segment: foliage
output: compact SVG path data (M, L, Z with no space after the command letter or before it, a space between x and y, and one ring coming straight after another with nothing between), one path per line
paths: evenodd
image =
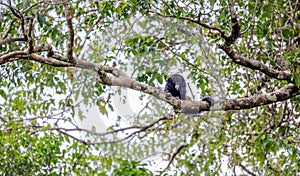
M112 0L100 1L89 0L83 1L57 1L16 0L12 1L0 1L0 125L0 175L184 175L283 175L297 175L300 168L299 124L300 110L300 46L300 4L297 0L279 1L253 1L214 0L186 1L128 0L116 1ZM200 101L200 97L211 95L219 106L214 111L202 112L198 114L174 114L171 106L176 107L163 94L153 87L161 88L169 75L180 72L187 78L190 100ZM82 121L89 118L85 111L96 106L101 115L87 128ZM123 104L136 100L128 91L128 87L137 91L133 94L140 99L131 106ZM96 124L101 120L110 125L107 129L96 128ZM127 82L115 73L120 70L128 75ZM145 84L148 89L134 85L135 81ZM296 86L284 92L286 86ZM90 64L81 66L79 61ZM238 102L240 106L228 106ZM259 106L250 106L256 102ZM95 65L99 66L95 72ZM114 84L120 87L109 86Z

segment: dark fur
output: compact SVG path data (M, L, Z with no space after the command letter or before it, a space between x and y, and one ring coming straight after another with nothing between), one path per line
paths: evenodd
M186 98L186 85L185 80L182 76L178 74L175 74L171 76L167 81L164 91L171 94L173 96L178 98L182 100L185 100ZM178 88L177 90L176 88L176 84Z

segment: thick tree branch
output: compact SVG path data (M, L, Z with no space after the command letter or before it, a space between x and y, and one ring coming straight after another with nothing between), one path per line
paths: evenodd
M33 24L34 20L32 17L30 20L28 31L27 38L28 36L28 52L31 53L32 53L34 49L34 45L33 38L34 38L33 31Z
M6 38L2 40L0 40L0 45L5 44L10 42L21 41L26 41L26 38L22 37L14 37L12 38Z
M7 62L10 62L22 59L29 59L29 54L32 53L38 52L49 51L49 46L43 45L39 45L41 46L34 47L30 50L32 51L27 50L21 51L17 51L11 52L7 54L0 54L0 65L1 65ZM45 59L35 60L42 63L47 63L46 60L50 60L50 58L43 58ZM38 55L37 55L34 57L43 57ZM50 66L52 62L49 62L49 64ZM41 62L44 60L45 60L45 62ZM32 60L34 60L33 58ZM55 66L54 64L53 66ZM50 48L51 50L51 47Z
M225 40L225 45L229 46L233 44L234 44L234 43L239 36L240 32L240 24L238 20L237 16L234 9L234 5L232 1L233 0L228 0L229 11L231 18L231 23L233 24L231 30L230 34L227 36L222 36Z
M155 87L138 82L132 79L128 76L122 71L118 69L110 67L104 66L100 66L99 69L100 70L104 71L106 73L110 73L114 75L114 78L109 78L101 79L100 83L102 84L106 84L112 86L117 86L129 88L135 90L146 93L166 102L170 104L175 108L173 109L180 109L181 105L181 100L178 99L166 93L162 90Z
M179 112L188 113L198 113L202 111L217 110L235 110L248 109L277 102L284 101L289 99L295 96L300 94L299 88L297 88L294 84L290 84L276 91L269 93L265 94L261 94L246 98L234 99L227 100L227 99L216 102L219 105L211 108L206 101L182 101L174 97L173 97L159 89L155 87L138 82L130 78L125 74L121 71L115 68L107 67L98 67L105 72L114 74L115 77L109 78L109 82L101 82L102 84L106 84L112 86L116 86L125 87L142 92L146 93L168 103L174 107L175 111Z
M119 69L106 66L96 66L92 63L84 61L80 61L77 66L81 68L86 68L93 69L95 72L97 68L105 72L106 73L115 75L111 77L106 78L107 82L101 82L102 84L106 84L112 86L117 86L129 88L135 90L146 93L155 97L173 106L176 111L186 113L198 113L202 111L217 110L235 110L248 109L277 102L284 101L289 99L295 96L300 94L300 90L294 84L290 84L276 91L269 93L256 95L251 97L235 99L224 99L216 102L217 105L211 108L206 101L182 101L170 95L155 87L138 82L132 79Z
M73 64L68 62L60 61L61 60L52 59L45 57L44 57L33 53L29 55L29 57L30 59L38 62L47 64L57 67L68 67L73 66Z
M94 63L82 60L78 60L75 66L71 63L64 61L53 59L46 57L33 53L30 54L26 51L19 51L15 52L1 56L0 59L0 65L4 63L9 59L22 55L25 59L25 57L40 63L43 63L57 67L72 67L72 66L84 69L88 69L102 74L100 78L100 83L112 86L117 86L124 87L143 92L151 95L172 105L176 109L181 109L181 100L178 99L164 92L160 89L138 82L132 79L128 76L122 71L116 68L105 66L98 65ZM111 74L115 77L110 77L105 74ZM105 78L102 76L105 75Z
M255 107L256 107L273 103L287 100L297 95L300 95L300 91L298 87L296 85L292 84L288 84L288 85L276 91L269 93L265 94L261 94L246 98L243 98L226 100L221 104L223 104L223 108L222 109L226 110L230 110L249 109Z
M76 66L71 63L59 60L49 58L38 55L33 53L29 54L25 51L19 51L0 57L0 65L3 60L21 55L28 55L28 59L58 67L75 67L92 70L98 73L106 74L105 80L100 74L100 83L111 86L118 86L128 88L142 92L153 96L173 106L175 111L175 112L190 113L198 113L202 111L216 110L235 110L248 109L273 103L287 100L295 96L300 94L300 91L295 84L290 84L276 91L269 93L256 95L251 97L234 99L223 99L215 102L216 106L212 107L205 101L183 101L176 98L158 88L138 82L128 76L122 71L116 68L107 66L102 66L88 61L78 60Z
M182 112L195 113L199 112L200 111L206 111L211 110L215 111L220 110L236 110L249 109L278 102L287 100L297 95L300 95L300 91L295 84L288 84L288 85L276 91L270 93L264 94L259 94L251 97L234 99L223 99L215 102L216 104L215 106L210 108L208 105L205 105L205 102L199 101L183 101L182 108L183 108Z
M257 60L254 60L242 57L242 56L237 54L230 46L224 45L219 45L219 48L223 50L235 63L255 70L258 70L272 78L274 78L280 80L287 80L288 82L292 82L292 74L289 70L281 71L274 69L273 69L269 67L263 63Z
M9 60L11 58L17 57L23 55L21 56L25 56L29 53L25 51L15 51L10 53L9 53L1 56L0 59L0 65L2 65L2 64L7 62L7 60Z
M66 0L66 2L62 4L64 5L66 19L69 32L68 33L69 37L68 39L68 43L67 58L69 59L70 63L76 64L74 63L76 62L74 57L73 56L74 37L74 30L72 24L72 16L70 12L69 5Z
M182 112L187 113L197 113L201 111L207 111L211 110L215 111L220 110L236 110L249 109L278 102L287 100L297 95L300 95L300 91L295 84L289 84L288 85L276 91L270 93L264 94L259 94L251 97L234 99L223 99L215 102L216 104L215 106L210 108L208 104L208 103L201 101L183 101L182 108L183 108Z

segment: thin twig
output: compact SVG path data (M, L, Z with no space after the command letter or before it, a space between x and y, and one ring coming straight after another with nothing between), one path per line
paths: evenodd
M162 171L164 172L169 168L175 158L181 151L183 149L189 145L187 144L184 144L180 145L177 149L172 155L169 162L168 163L168 164L164 170Z

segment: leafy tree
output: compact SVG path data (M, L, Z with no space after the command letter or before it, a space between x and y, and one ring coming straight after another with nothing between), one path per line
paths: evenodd
M0 157L1 175L160 175L164 174L193 175L203 174L208 175L297 175L300 169L300 135L299 131L300 101L300 2L295 0L281 1L217 1L211 0L189 1L126 0L118 1L60 1L8 0L0 2L0 124ZM164 92L162 88L165 81L170 75L177 72L186 74L191 99L182 101ZM107 130L79 126L79 121L88 118L81 107L83 104L88 108L96 105L104 121L117 120ZM112 101L120 96L122 102L135 98L125 94L128 89L136 90L135 96L139 96L140 101L135 103L145 105L140 111L115 119L111 112L123 110ZM208 95L215 99L215 105L211 107L199 98ZM192 90L194 84L197 90Z

